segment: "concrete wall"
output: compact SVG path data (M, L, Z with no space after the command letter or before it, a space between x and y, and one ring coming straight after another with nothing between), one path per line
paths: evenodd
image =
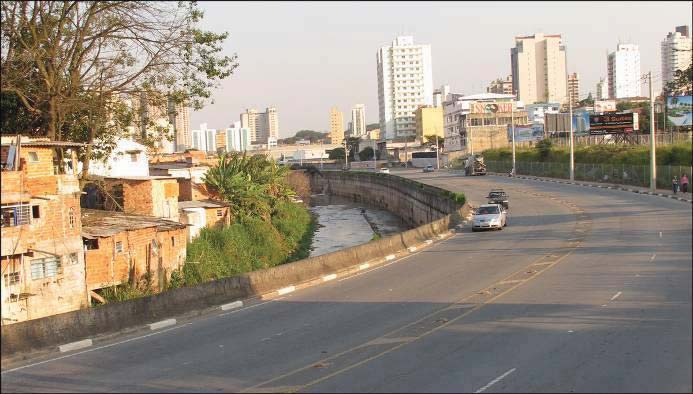
M314 185L319 188L327 185L333 192L353 196L354 188L358 188L362 201L379 205L402 215L413 223L430 218L432 221L405 232L353 247L275 267L209 282L193 287L176 289L155 295L93 308L84 309L2 327L2 356L7 356L20 352L63 344L99 334L114 332L125 328L149 323L179 314L221 304L226 302L253 297L287 286L300 284L365 262L392 254L424 241L444 232L461 221L470 208L466 205L461 207L442 195L443 190L394 176L373 174L346 173L336 172L310 175ZM401 200L412 199L412 201L397 202Z

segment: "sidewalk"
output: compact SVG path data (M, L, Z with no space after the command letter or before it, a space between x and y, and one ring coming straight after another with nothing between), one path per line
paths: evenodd
M587 187L594 187L612 189L632 192L642 194L656 195L662 197L693 203L693 196L690 189L688 193L684 193L680 192L674 195L671 189L656 189L655 193L650 192L649 188L628 185L596 182L580 181L576 181L572 182L566 179L556 178L541 177L526 175L516 175L515 178L536 180L545 182L549 182L579 185ZM508 177L508 173L494 173L490 172L487 174L504 177ZM691 186L689 183L689 190Z

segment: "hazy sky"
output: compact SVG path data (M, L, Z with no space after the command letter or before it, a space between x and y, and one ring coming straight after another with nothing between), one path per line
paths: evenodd
M595 92L600 77L606 77L606 53L614 50L619 40L640 45L642 74L652 70L654 77L661 75L660 42L678 25L692 25L692 2L476 2L199 2L204 13L203 28L217 32L226 31L231 33L225 44L225 51L238 54L239 67L213 94L215 103L191 114L191 128L196 129L205 121L210 128L223 128L240 119L240 113L247 108L262 110L271 105L276 106L279 116L280 137L287 137L302 129L325 131L329 126L329 108L336 104L344 114L345 129L350 118L353 104L366 104L366 123L378 123L376 53L380 47L389 45L397 35L413 35L416 43L431 44L434 88L447 83L454 93L470 94L483 93L490 80L510 74L510 50L514 45L514 36L538 33L560 34L567 48L568 71L580 73L580 97L586 97L589 91ZM659 90L661 78L655 78L655 92ZM643 96L648 92L644 85Z

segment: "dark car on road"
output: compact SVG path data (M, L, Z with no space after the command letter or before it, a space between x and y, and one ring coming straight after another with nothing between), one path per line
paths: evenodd
M501 204L506 210L509 209L509 195L502 189L492 189L487 196L489 204Z

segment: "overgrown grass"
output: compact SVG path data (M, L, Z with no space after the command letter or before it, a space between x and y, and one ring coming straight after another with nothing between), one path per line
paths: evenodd
M282 201L277 204L270 222L251 217L244 218L227 228L218 229L208 228L202 229L199 236L189 243L187 249L187 261L183 268L181 281L171 280L170 288L184 285L189 286L242 273L271 267L308 257L313 234L316 224L307 209L301 205Z
M575 163L617 164L636 165L649 164L649 146L635 145L618 145L602 145L576 146L574 150ZM657 165L671 165L690 166L692 162L693 146L690 142L660 146L656 148ZM569 162L569 147L551 147L543 158L539 149L533 148L516 148L516 160L526 162ZM483 153L485 160L492 161L512 161L512 148L486 149Z

